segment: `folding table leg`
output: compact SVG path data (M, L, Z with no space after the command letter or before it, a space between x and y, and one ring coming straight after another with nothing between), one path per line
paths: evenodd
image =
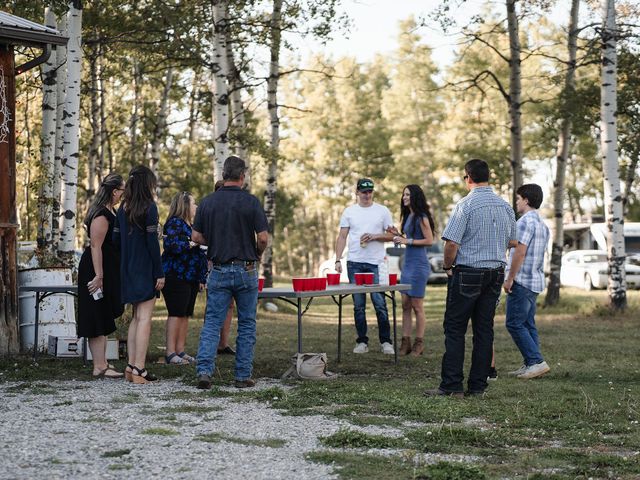
M39 312L39 306L41 299L40 292L35 292L35 309L34 330L34 334L33 357L34 362L37 360L38 342Z
M395 291L392 291L391 294L393 314L393 337L394 357L394 361L397 365L398 361L397 337L396 335L397 325L396 310L396 306Z
M343 297L342 295L338 295L338 331L338 343L337 362L339 363L341 360L341 340L342 318L342 303Z
M302 353L302 315L301 302L301 298L297 298L297 304L298 326L298 353Z

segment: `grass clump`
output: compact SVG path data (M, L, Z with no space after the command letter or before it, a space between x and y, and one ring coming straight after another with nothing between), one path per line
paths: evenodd
M254 439L235 437L219 433L210 433L196 436L195 439L203 442L212 443L218 443L223 441L248 446L253 446L273 448L281 448L285 446L287 442L282 439Z
M131 449L119 449L117 450L107 451L102 454L101 456L105 458L116 458L121 457L127 455L131 452Z
M333 435L319 438L323 444L328 447L345 448L399 448L407 445L405 438L397 438L378 435L372 435L349 429L341 429Z
M147 428L140 433L147 435L170 436L180 434L177 431L165 428L159 427L155 427L151 428Z

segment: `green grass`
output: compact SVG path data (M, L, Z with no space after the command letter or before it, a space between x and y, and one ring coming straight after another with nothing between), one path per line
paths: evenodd
M286 440L280 439L265 439L263 440L247 438L235 437L225 434L219 433L210 433L196 436L194 440L210 443L218 443L224 441L237 444L249 446L255 446L273 448L282 448L287 444Z
M168 436L177 435L180 433L176 431L171 429L170 429L159 427L155 427L151 428L147 428L140 433L147 435Z
M339 379L329 382L287 382L293 389L277 387L251 391L223 392L219 387L233 385L234 357L220 357L212 391L196 391L194 367L168 367L152 364L163 352L165 311L162 302L157 303L150 344L148 368L161 378L177 378L185 386L161 398L176 401L158 414L169 423L181 412L205 415L211 411L203 399L230 396L240 401L259 400L287 415L324 415L349 422L355 427L395 427L403 432L399 438L361 433L348 427L324 440L333 444L332 451L321 450L307 456L314 461L332 464L343 478L588 478L640 478L639 456L634 453L640 451L640 365L637 358L640 341L640 291L628 292L629 308L624 315L612 315L603 306L607 300L606 292L563 289L560 305L550 308L539 307L537 319L543 353L552 370L546 377L527 382L508 377L506 371L520 367L521 357L504 326L504 298L496 316L495 345L499 378L481 399L424 398L422 391L438 386L443 346L442 323L445 293L444 286L429 286L425 303L427 322L425 355L419 358L401 358L398 365L377 351L377 331L373 310L368 308L371 344L370 354L357 356L351 353L355 336L350 301L344 300L342 363L336 363L337 309L330 299L315 300L304 318L303 351L328 352L330 370L340 373ZM279 313L259 312L254 377L278 378L288 368L291 355L296 349L296 320L293 309L281 303ZM91 380L91 367L83 367L81 360L53 359L42 355L35 366L28 356L0 360L1 382L18 382L3 390L8 395L35 396L51 389L45 382L54 379ZM456 462L428 465L420 459L426 455L471 455L478 459L473 466ZM187 352L195 354L204 307L200 298L189 331ZM139 404L143 409L144 397L133 393L113 396L112 404ZM359 448L382 448L386 446L398 450L397 457L363 455ZM247 441L213 434L197 438L202 441ZM466 372L469 366L471 334L467 338ZM398 314L398 336L402 323ZM121 370L126 362L118 361Z

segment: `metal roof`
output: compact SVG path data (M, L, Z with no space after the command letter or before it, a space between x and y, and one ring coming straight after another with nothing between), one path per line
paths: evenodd
M15 45L22 45L39 46L47 44L54 45L66 45L68 37L62 36L57 30L48 27L5 12L0 11L0 43Z

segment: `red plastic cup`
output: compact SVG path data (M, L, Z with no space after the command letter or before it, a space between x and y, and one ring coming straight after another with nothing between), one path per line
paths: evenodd
M370 285L374 283L374 273L364 273L363 275L365 276L364 280L364 284Z
M259 278L258 281L258 291L261 292L263 290L265 279L263 278Z
M398 281L398 277L397 274L393 273L395 274L389 274L389 285L396 285Z
M301 278L293 278L292 281L293 289L295 292L299 292L304 291L304 283L305 279Z
M326 290L327 284L327 278L323 277L320 277L315 279L316 281L316 290L321 291L322 291Z
M330 285L339 285L340 281L340 274L338 273L328 273L326 274L327 284Z
M306 278L304 279L303 280L303 291L313 291L315 286L315 283L313 278Z
M354 274L355 280L355 284L357 285L361 285L365 284L365 279L367 274L363 273L356 273Z

